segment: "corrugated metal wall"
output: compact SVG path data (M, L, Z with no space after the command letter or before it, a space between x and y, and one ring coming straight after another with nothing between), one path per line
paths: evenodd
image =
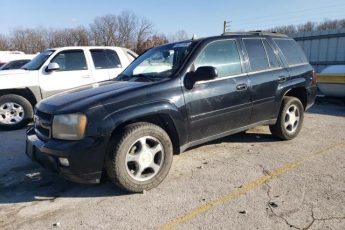
M339 29L335 30L330 30L311 32L305 32L289 35L292 37L299 43L304 50L310 62L314 67L317 72L322 71L326 66L331 65L345 65L345 29Z

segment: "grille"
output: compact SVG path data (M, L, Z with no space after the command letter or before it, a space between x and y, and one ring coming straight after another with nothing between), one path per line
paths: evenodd
M51 130L52 120L53 116L51 115L38 110L36 110L34 118L35 131L37 135L40 139L46 140L51 138Z

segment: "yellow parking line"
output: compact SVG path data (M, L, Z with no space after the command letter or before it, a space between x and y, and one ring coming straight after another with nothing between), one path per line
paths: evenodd
M245 185L236 191L227 194L217 199L200 206L193 209L189 212L177 218L170 221L159 228L159 229L164 230L172 229L176 227L181 224L185 223L206 212L213 208L224 204L230 202L235 199L260 186L272 179L284 174L294 169L298 166L305 162L305 161L313 159L328 152L329 150L345 145L345 142L340 142L342 143L335 144L315 153L308 156L300 160L286 165L280 168L273 172L269 175L261 177Z

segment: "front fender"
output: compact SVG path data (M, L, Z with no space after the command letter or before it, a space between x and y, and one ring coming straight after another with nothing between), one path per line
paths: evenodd
M162 101L158 101L142 104L137 104L131 105L109 113L102 107L103 111L98 110L92 115L99 118L101 114L106 114L102 120L98 122L97 121L98 125L90 124L88 132L93 133L98 133L98 135L105 135L110 136L115 129L125 123L135 120L139 120L142 118L164 115L164 117L168 117L172 122L178 136L180 144L186 143L188 137L187 134L187 120L186 122L187 117L185 116L182 108L179 108L174 104L166 100Z

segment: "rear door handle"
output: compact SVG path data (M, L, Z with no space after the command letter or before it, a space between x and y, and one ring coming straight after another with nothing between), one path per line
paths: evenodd
M236 86L237 91L240 91L247 90L248 87L247 84L243 83L244 84L240 84Z
M287 77L283 76L278 78L278 82L281 83L287 81Z

